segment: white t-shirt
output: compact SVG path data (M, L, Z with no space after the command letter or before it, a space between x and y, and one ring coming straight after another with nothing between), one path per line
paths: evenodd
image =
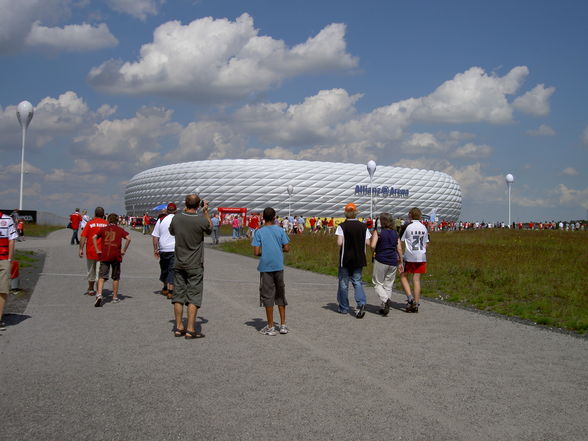
M408 262L426 262L426 245L429 241L427 228L422 223L417 220L412 220L402 235L401 239L405 244L404 260Z
M169 227L172 220L175 214L168 214L162 220L158 220L155 225L152 236L159 238L159 252L175 252L175 237L169 233Z

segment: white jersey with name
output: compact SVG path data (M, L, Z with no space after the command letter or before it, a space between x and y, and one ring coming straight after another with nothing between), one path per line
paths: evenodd
M174 216L174 214L167 214L164 218L157 221L153 231L152 236L160 238L158 243L160 252L175 252L175 237L169 233L169 227Z
M405 244L404 260L408 262L426 262L426 246L429 241L427 228L422 223L417 220L412 220L402 235L401 239Z

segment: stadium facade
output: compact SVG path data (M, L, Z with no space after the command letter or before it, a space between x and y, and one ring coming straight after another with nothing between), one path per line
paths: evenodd
M374 214L385 211L397 216L405 217L409 209L416 206L426 213L435 212L438 219L457 221L461 212L462 202L461 187L450 175L438 171L384 166L378 166L371 183L365 164L359 164L290 160L254 159L224 159L179 163L146 170L132 177L126 187L125 202L127 213L136 214L151 212L158 205L174 202L182 206L186 194L197 193L202 197L209 200L211 207L243 207L251 211L260 211L267 206L273 206L280 216L288 215L289 207L292 215L331 217L341 217L344 205L353 201L358 207L361 217L370 216L370 191L374 199ZM290 198L288 186L294 187Z

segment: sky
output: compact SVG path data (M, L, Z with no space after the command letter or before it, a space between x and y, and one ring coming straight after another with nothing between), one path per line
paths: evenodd
M463 195L462 220L507 221L508 195L504 175L512 173L512 221L588 218L588 56L588 1L371 0L18 0L0 0L0 208L18 208L20 186L21 130L16 117L16 105L25 99L32 103L35 112L26 137L23 207L67 215L77 207L90 209L100 204L109 212L124 212L124 190L129 178L146 169L178 162L225 158L277 158L359 163L375 160L378 165L432 169L447 173L459 182Z

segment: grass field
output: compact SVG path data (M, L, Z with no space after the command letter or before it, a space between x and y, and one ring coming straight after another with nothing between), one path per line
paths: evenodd
M530 320L539 324L562 328L582 333L588 333L588 232L538 231L515 231L496 229L488 230L432 233L428 251L427 273L424 278L422 296L458 303L509 316ZM338 250L334 236L305 234L292 237L291 251L285 258L286 265L325 274L336 275ZM221 248L227 251L252 256L252 248L246 239L221 243ZM364 282L371 282L371 262L364 272ZM397 279L395 288L400 289Z
M27 236L36 237L43 237L52 232L63 228L65 227L57 226L42 225L32 224L25 224L24 230L25 236L25 240Z

